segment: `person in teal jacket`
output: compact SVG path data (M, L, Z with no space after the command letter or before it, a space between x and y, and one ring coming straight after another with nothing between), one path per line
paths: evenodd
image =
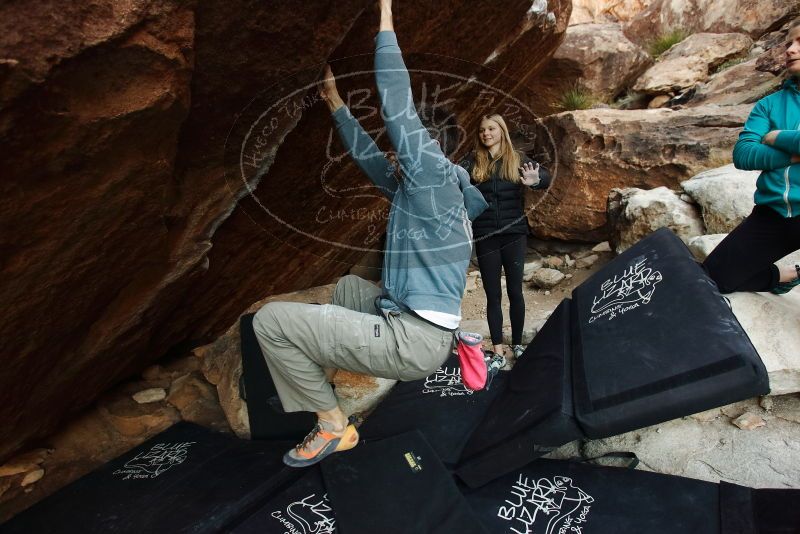
M314 464L334 452L348 450L358 443L358 434L345 416L326 378L325 369L343 369L368 375L406 381L421 379L433 373L451 354L456 330L461 318L461 300L466 286L466 270L471 256L472 220L488 207L480 192L470 184L468 171L451 162L420 120L415 108L410 81L392 25L391 0L381 0L381 26L376 38L375 78L387 135L396 152L396 169L357 121L339 95L329 66L319 91L331 111L336 130L351 157L391 203L382 272L382 288L350 274L337 283L330 306L274 301L263 306L253 318L253 327L285 412L315 411L319 422L303 441L284 455L284 463L294 468Z
M800 248L800 151L800 23L796 23L788 32L785 55L786 67L789 77L779 91L763 98L756 103L733 150L733 161L737 169L762 171L756 182L755 206L751 214L724 239L705 260L704 266L722 293L738 291L770 291L776 294L784 294L800 283L800 265L778 266L774 262Z

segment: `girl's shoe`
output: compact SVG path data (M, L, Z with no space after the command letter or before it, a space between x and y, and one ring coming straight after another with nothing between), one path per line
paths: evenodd
M514 345L512 348L513 355L515 359L519 359L523 354L525 350L525 348L521 345Z
M493 379L506 364L506 358L501 354L497 354L492 351L485 351L484 359L487 365L487 379L485 389L489 390Z

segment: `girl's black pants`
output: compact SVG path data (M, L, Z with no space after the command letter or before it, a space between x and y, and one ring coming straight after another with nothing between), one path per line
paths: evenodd
M502 330L503 318L501 304L501 267L505 273L507 293L510 305L510 318L512 329L512 345L521 344L524 323L525 305L522 289L523 275L527 240L525 234L501 234L476 240L476 251L478 263L487 300L487 319L493 344L497 345L502 343Z

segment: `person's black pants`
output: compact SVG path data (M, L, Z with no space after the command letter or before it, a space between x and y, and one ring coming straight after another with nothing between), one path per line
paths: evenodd
M773 263L800 247L800 217L786 218L771 208L759 205L754 208L750 215L727 236L712 252L706 259L703 265L709 275L716 283L721 293L729 293L737 291L755 291L760 292L772 290L779 283L779 270Z
M527 241L525 234L503 234L484 238L476 239L476 251L478 263L487 300L487 318L493 345L502 344L502 328L503 318L501 304L501 268L505 271L507 293L510 305L510 315L512 330L512 345L521 345L524 322L525 306L522 288L522 282Z

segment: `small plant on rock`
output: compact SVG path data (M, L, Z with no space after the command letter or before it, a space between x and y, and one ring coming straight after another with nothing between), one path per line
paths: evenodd
M688 37L689 33L682 29L672 29L658 36L649 43L647 48L653 58L657 58L676 44L682 41Z
M583 110L588 109L594 105L597 100L591 92L577 84L567 89L566 89L557 102L557 106L560 110L565 111Z

